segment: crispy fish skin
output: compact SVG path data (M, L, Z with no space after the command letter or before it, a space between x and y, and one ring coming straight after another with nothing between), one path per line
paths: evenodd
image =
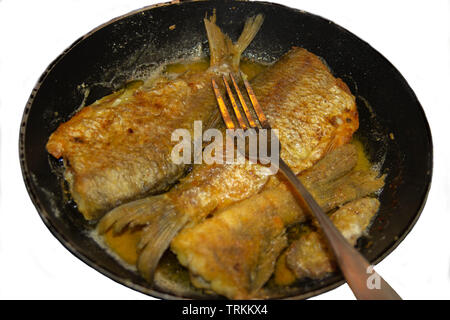
M282 145L281 156L296 174L310 167L330 151L341 145L348 143L359 126L358 115L354 98L347 86L340 79L336 79L318 57L304 49L294 47L278 61L275 68L270 68L253 82L254 91L272 127L279 130L279 138Z
M337 270L336 262L334 257L327 245L326 240L321 232L315 231L311 231L301 235L299 239L293 242L288 249L286 255L286 263L288 268L292 270L297 278L307 277L316 279L324 277L327 274ZM330 218L337 228L343 235L350 244L355 245L358 238L363 235L379 208L380 204L378 200L374 198L361 198L345 205L336 212L332 214Z
M193 122L200 119L205 124L211 124L217 114L214 95L210 85L211 78L228 73L238 68L241 54L252 40L262 24L263 17L259 15L248 20L240 39L235 45L215 24L215 16L204 21L211 50L211 67L204 72L188 72L175 79L162 77L153 81L153 86L132 87L106 97L89 106L85 107L68 121L60 125L50 137L47 146L48 152L57 158L63 157L66 169L65 177L69 184L70 190L79 210L86 219L95 219L119 204L153 193L163 191L181 177L187 166L173 163L170 156L172 149L176 142L171 142L171 135L175 129L184 129L193 130Z
M286 185L282 184L274 188L266 189L259 194L221 210L212 217L194 227L183 229L172 241L171 248L178 258L181 264L188 268L198 281L193 284L203 284L202 288L209 289L233 299L252 298L273 273L277 259L282 250L287 247L286 228L294 223L302 222L310 218L296 197L291 193ZM384 186L384 177L376 178L376 172L360 173L356 176L354 171L348 172L357 163L355 158L344 157L347 150L353 150L350 145L331 153L315 166L299 176L303 183L309 178L315 181L309 188L313 195L321 194L324 189L328 197L321 197L318 204L327 211L349 201L353 201L355 196L371 194ZM339 171L332 171L323 176L324 164L329 164L331 169L337 161L341 162ZM353 188L361 189L354 193Z
M252 86L266 115L274 128L279 130L279 136L282 147L281 156L297 173L310 167L328 152L349 141L358 127L358 118L355 99L338 79L334 77L318 57L304 49L294 47L277 62L257 77ZM243 164L202 164L195 166L192 172L170 191L161 196L147 198L148 211L139 210L132 214L132 204L127 204L124 208L118 207L106 215L99 224L99 233L105 232L119 220L123 228L129 224L133 227L155 224L161 226L143 232L143 249L138 264L139 271L146 279L150 280L159 258L172 239L169 235L176 233L186 224L190 227L201 221L215 209L224 207L247 198L259 192L267 182L272 173L269 168L247 162ZM154 245L151 240L158 239L158 244L164 243L156 255ZM172 213L171 218L166 214L169 209ZM177 217L178 222L174 223L173 217ZM159 237L165 237L163 242ZM166 205L161 205L162 200ZM164 220L170 220L170 224Z
M177 256L181 264L189 268L193 285L206 289L211 289L230 298L237 299L248 298L264 284L272 273L276 259L281 251L287 247L286 226L294 222L305 219L305 215L299 203L283 183L274 188L266 189L259 194L221 210L211 218L192 228L186 228L177 235L172 242L171 249ZM353 168L357 161L357 152L354 146L349 144L336 149L310 169L299 175L302 181L313 181L316 186L342 176ZM339 163L339 168L335 168L335 163ZM326 169L338 169L330 171Z
M64 157L66 168L65 177L69 184L70 190L80 212L88 219L98 218L102 213L123 202L151 192L162 191L175 181L183 174L185 167L171 162L170 155L173 144L167 139L175 128L189 128L190 122L196 119L201 119L212 112L214 107L214 97L206 92L207 78L195 80L193 76L188 79L181 78L174 81L161 81L150 91L138 89L123 98L108 99L84 108L67 122L61 125L51 136L46 149L56 158ZM183 103L199 107L187 109L183 107ZM189 101L189 97L197 99Z
M237 211L234 204L228 208L235 214L229 214L228 210L218 213L213 217L192 228L185 229L175 237L172 243L172 250L176 253L181 265L188 266L193 275L200 275L203 280L203 288L211 289L220 294L235 299L247 299L251 293L262 286L267 280L266 275L273 272L273 264L281 251L288 245L283 222L281 218L274 213L274 208L256 198L254 204L245 199ZM257 219L246 214L253 209L257 209L259 215ZM266 228L269 224L272 228ZM198 285L198 281L192 284Z

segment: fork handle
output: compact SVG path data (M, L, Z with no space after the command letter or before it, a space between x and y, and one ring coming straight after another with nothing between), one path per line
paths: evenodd
M389 284L380 276L375 272L370 264L343 236L324 212L287 164L280 158L279 161L279 168L282 173L293 186L298 195L304 200L317 220L331 248L334 253L340 268L349 286L357 299L366 300L401 300L401 298Z

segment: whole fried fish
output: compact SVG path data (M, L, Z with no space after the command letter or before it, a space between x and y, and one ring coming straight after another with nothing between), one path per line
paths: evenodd
M343 82L333 76L320 58L304 49L294 47L277 62L255 78L252 84L253 88L272 127L279 130L279 137L282 147L281 156L297 174L310 167L328 152L348 142L358 127L358 118L355 99ZM173 237L185 226L190 227L201 221L213 211L250 197L262 189L272 174L269 168L246 161L244 164L202 164L195 166L192 172L170 191L161 195L140 200L123 205L109 212L99 223L98 232L103 233L113 226L115 232L120 232L126 227L145 227L139 247L140 253L137 265L140 272L146 279L151 280L153 272L162 254L168 247Z
M68 182L71 193L80 211L86 219L97 219L108 210L122 203L153 193L162 191L179 179L186 169L187 165L173 163L170 156L174 144L171 140L171 134L176 129L184 129L193 130L193 122L198 119L211 126L217 114L214 95L210 85L212 78L238 69L241 54L250 43L258 31L264 19L261 15L247 19L243 32L235 44L215 25L215 15L210 19L204 19L211 53L209 69L203 72L188 72L174 79L165 76L151 81L152 85L134 85L106 97L83 109L56 130L50 137L47 146L48 152L57 158L64 158L65 178Z
M254 297L273 273L278 256L288 246L286 228L295 223L303 222L309 218L309 213L289 190L287 185L280 183L277 187L269 188L252 197L221 210L212 217L191 228L185 228L172 240L171 249L177 256L181 264L190 270L192 282L197 287L208 289L232 299L246 299ZM356 152L353 145L347 145L332 152L307 172L302 173L299 177L304 184L308 185L309 189L324 211L329 211L345 203L374 192L384 185L384 177L377 178L377 172L368 170L364 171L350 171L356 164Z

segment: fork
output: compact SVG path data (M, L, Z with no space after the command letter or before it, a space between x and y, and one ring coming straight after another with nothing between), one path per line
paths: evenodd
M400 300L401 298L389 284L377 273L373 270L373 266L352 246L347 241L334 225L311 195L284 160L280 157L277 164L278 168L293 187L296 193L306 204L318 222L335 256L339 266L349 286L357 299L368 300ZM215 80L212 78L212 85L218 104L221 113L227 129L240 129L247 130L251 129L258 130L259 128L250 109L245 100L234 77L231 73L229 76L237 95L244 114L242 114L227 79L223 75L223 80L228 97L231 103L234 116L238 120L236 124L227 108L225 101ZM250 105L262 129L271 130L271 127L249 83L241 72L241 77L245 86L250 101Z

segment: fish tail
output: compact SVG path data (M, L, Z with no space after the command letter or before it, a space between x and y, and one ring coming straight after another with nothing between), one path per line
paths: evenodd
M233 43L231 39L225 34L221 30L216 24L216 16L215 11L210 18L204 18L204 22L207 33L210 50L210 66L216 66L225 63L230 63L232 68L237 71L242 53L245 50L254 38L262 25L264 18L262 14L259 14L246 20L242 33L236 43Z
M122 205L116 208L105 215L99 223L97 229L99 234L103 234L112 229L114 234L118 234L127 228L132 229L142 229L142 235L137 246L138 253L140 253L137 264L138 269L144 278L151 282L155 270L162 255L168 248L172 239L187 222L187 216L177 210L173 202L166 194L149 197Z
M146 227L143 231L143 235L138 244L138 249L140 252L137 263L137 267L140 273L147 281L152 282L155 270L163 254L169 247L172 240L185 225L188 221L187 216L177 211L173 210L172 211L162 212L158 214L153 223Z
M258 14L258 15L248 18L245 23L243 30L238 40L235 45L234 44L236 53L233 57L233 66L238 67L241 56L243 52L251 43L261 27L264 20L264 16L262 14Z
M119 234L132 223L140 221L139 225L144 225L151 222L153 215L153 207L161 201L159 201L160 195L155 197L150 197L134 201L121 205L110 211L101 219L97 226L97 230L99 234L105 234L109 229L113 229L114 234Z

